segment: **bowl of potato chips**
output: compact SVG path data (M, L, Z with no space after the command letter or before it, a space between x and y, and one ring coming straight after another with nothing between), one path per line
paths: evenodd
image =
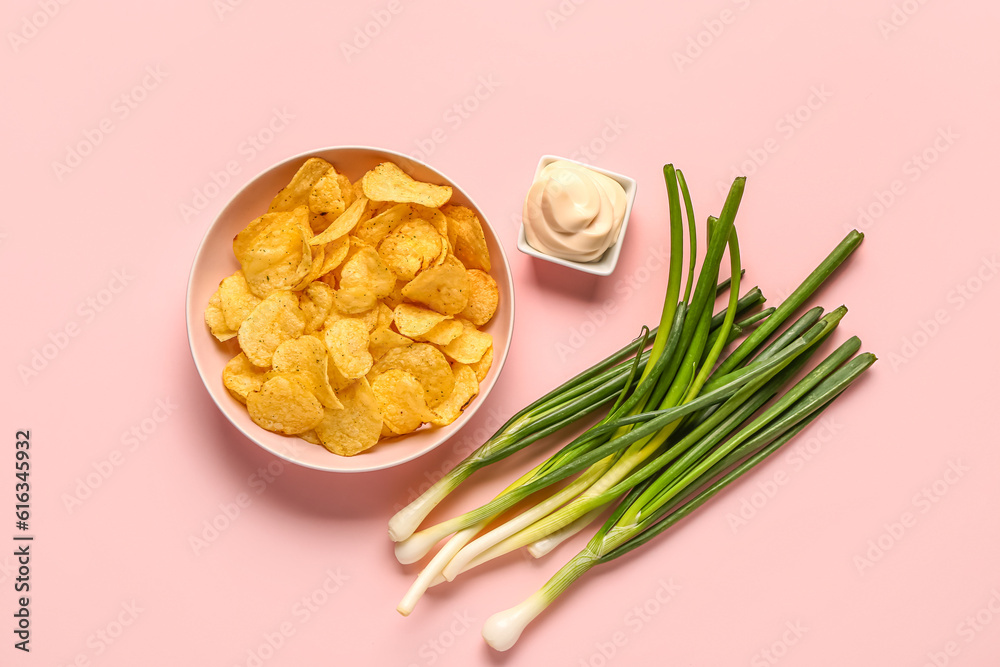
M261 173L234 196L206 233L192 266L186 305L189 342L194 362L215 405L248 439L285 460L316 469L345 472L377 470L412 460L445 442L472 417L494 385L506 359L513 328L513 287L507 258L495 232L468 194L438 171L403 154L369 147L340 147L317 150L285 160Z

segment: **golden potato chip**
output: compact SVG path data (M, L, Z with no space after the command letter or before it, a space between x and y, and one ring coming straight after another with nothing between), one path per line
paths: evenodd
M458 260L449 255L448 259L442 264L424 270L402 288L401 292L404 297L446 315L454 315L464 310L468 303L469 281L466 270Z
M478 394L479 384L475 371L467 365L459 363L453 366L453 371L455 378L455 385L451 394L440 404L433 409L434 417L429 422L437 426L443 426L453 423L458 417L472 398Z
M383 201L373 201L371 208L373 217L385 212L394 206L399 205L395 202Z
M316 435L321 444L333 453L344 456L353 456L374 446L379 440L383 425L383 420L376 397L367 379L363 377L338 392L338 397L344 406L342 410L326 410L323 419L315 428Z
M253 365L243 352L241 352L227 363L223 371L223 381L224 385L234 397L242 403L246 404L248 395L252 392L260 389L266 377L266 371Z
M337 239L351 232L368 213L368 200L362 197L356 200L321 233L309 240L311 245L318 245L327 243Z
M298 291L303 289L311 283L315 281L322 275L325 262L325 246L311 246L311 265L309 273L299 281L296 285L292 287L292 291Z
M425 334L437 325L450 317L429 309L409 303L401 303L393 310L393 320L399 333L411 338Z
M316 433L315 429L312 429L299 434L298 433L298 437L312 444L317 445L322 445L321 441Z
M324 408L315 395L308 389L304 383L294 378L279 375L270 378L256 391L251 392L247 398L247 406L251 419L258 425L267 430L288 435L295 435L315 428L324 417Z
M490 275L479 269L469 269L467 273L469 281L468 303L461 313L462 317L478 326L483 326L491 320L498 306L499 300L499 291L497 283Z
M465 328L461 322L453 319L449 319L439 323L426 333L416 337L420 340L432 343L436 345L443 346L447 345L464 332Z
M333 309L334 297L332 288L324 282L316 281L306 286L301 295L299 304L305 318L305 332L310 333L320 330Z
M389 349L373 366L368 378L372 379L391 369L401 369L415 376L425 391L426 402L431 407L438 405L450 394L454 386L454 377L450 365L442 352L430 344L424 343L414 343L408 346Z
M345 210L358 198L354 191L351 180L344 174L338 172L337 179L344 202Z
M447 219L440 209L427 207L416 204L412 204L413 209L416 216L430 223L440 235L447 241L448 239L448 224Z
M357 380L345 378L336 366L334 362L333 355L328 354L328 377L331 385L336 393L337 392L341 391Z
M391 349L410 345L415 341L387 328L378 328L369 336L369 351L373 358L376 362L384 356Z
M465 206L449 205L440 208L448 221L448 239L455 255L468 269L479 269L487 272L491 270L491 262L484 232L480 221L474 212Z
M360 221L354 230L354 234L361 240L370 245L374 246L381 242L395 227L407 220L414 219L414 211L412 207L406 204L392 204L389 208L381 211L364 220Z
M247 226L237 233L233 240L233 249L234 255L239 262L241 257L246 255L253 243L263 230L271 226L274 222L286 219L289 214L288 212L280 212L276 213L268 213L252 220Z
M404 302L405 298L402 293L402 289L408 283L405 281L397 280L394 285L393 290L380 301L393 310L400 304Z
M260 298L250 292L249 288L241 269L221 281L219 289L219 295L221 302L221 308L225 319L226 327L233 332L237 331L241 323L260 302Z
M379 310L376 306L368 310L352 314L345 314L338 310L335 305L331 310L322 327L324 330L329 328L334 323L343 319L352 319L357 320L363 323L367 331L373 331L377 325L379 314Z
M323 342L312 336L302 336L282 342L276 349L272 357L272 368L275 373L292 375L297 374L302 376L307 385L323 405L328 408L342 408L329 381L328 372L327 349Z
M292 212L275 214L270 224L262 230L257 235L237 257L250 290L254 294L263 298L276 291L295 288L309 274L312 267L312 253L309 243L312 233L308 223L308 213L306 207L299 207Z
M372 367L373 359L369 351L369 330L365 323L357 319L345 318L334 322L323 332L325 342L335 366L346 379L355 379L364 376Z
M392 325L394 314L393 309L386 305L385 301L380 301L378 305L378 312L375 325L372 329L372 331L382 328L387 328Z
M463 321L465 329L461 334L442 348L443 352L452 359L463 364L471 364L479 361L488 349L492 347L492 337L489 333L478 330L470 323Z
M445 249L446 241L429 222L417 218L417 220L405 222L394 228L378 245L378 253L398 278L407 281L412 280L417 273L433 264Z
M205 320L212 334L220 341L226 341L237 335L237 332L230 329L227 325L222 306L221 293L221 284L209 301L204 314Z
M383 422L396 434L410 433L435 417L428 408L424 394L424 388L414 375L400 369L393 369L380 374L371 384Z
M451 197L453 189L449 186L443 186L417 181L404 172L399 166L391 162L383 162L365 174L362 179L362 186L365 196L375 201L398 202L402 203L411 202L434 208L442 207Z
M356 313L373 308L379 299L388 295L396 284L396 277L371 246L362 246L342 266L340 272L339 288L335 295L336 305L343 313Z
M314 187L329 170L333 168L331 164L322 158L313 157L306 160L293 177L286 187L281 190L274 198L269 207L269 212L282 211L290 211L300 206L308 207L310 193Z
M469 365L474 371L479 382L483 382L489 371L492 365L493 359L493 346L491 345L485 352L480 360Z
M260 303L243 322L239 328L238 339L241 348L254 365L264 368L270 367L273 353L282 342L303 335L305 328L305 317L299 307L298 297L294 293L282 291L271 294Z
M345 211L346 207L341 189L341 181L335 168L331 167L312 187L308 195L308 204L310 212L321 216L326 220L326 225L333 221Z
M345 235L324 245L324 258L322 267L319 273L319 278L323 278L332 271L341 265L346 258L350 247L349 237Z

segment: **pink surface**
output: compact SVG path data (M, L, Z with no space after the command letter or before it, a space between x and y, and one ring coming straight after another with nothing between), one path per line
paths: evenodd
M1000 658L999 484L995 425L1000 231L989 205L996 175L999 9L986 3L723 1L708 3L513 2L498 8L455 2L268 3L225 0L147 5L16 0L5 5L4 105L6 214L0 224L0 277L6 287L2 432L7 440L0 489L9 523L0 532L0 665L478 665L515 664L838 665L995 665ZM836 336L856 334L882 359L867 378L791 446L656 543L583 580L531 627L511 653L496 655L478 637L483 620L537 589L580 542L537 562L517 556L429 594L408 619L394 609L416 572L395 562L385 529L389 515L524 403L609 352L658 316L666 277L666 201L660 168L669 160L686 171L700 217L717 211L734 174L750 176L739 220L747 277L777 303L852 226L867 232L861 250L813 302L852 309ZM452 443L397 468L351 476L291 466L248 442L214 406L197 375L185 336L184 299L191 262L208 226L232 195L262 169L300 152L333 145L370 145L413 154L459 182L493 222L511 259L518 306L510 357L488 401ZM517 214L540 154L577 157L638 179L639 189L618 269L608 279L582 276L516 252ZM15 651L14 441L17 428L31 430L31 654ZM492 475L449 509L487 497L502 480Z

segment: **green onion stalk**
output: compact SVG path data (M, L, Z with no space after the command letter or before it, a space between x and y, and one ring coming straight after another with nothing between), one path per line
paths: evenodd
M874 363L875 356L865 353L845 362L858 345L856 338L840 347L764 412L722 442L716 433L707 434L699 443L702 456L688 467L673 475L662 474L630 493L583 549L550 578L545 585L519 605L493 615L484 623L483 636L491 647L503 651L513 646L527 625L551 604L563 591L594 566L609 562L644 544L664 531L763 460L795 435L829 405ZM738 460L737 466L723 472Z

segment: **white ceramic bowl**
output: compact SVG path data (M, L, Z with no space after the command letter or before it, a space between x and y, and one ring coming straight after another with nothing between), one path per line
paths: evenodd
M630 177L582 162L552 155L543 155L538 164L533 180L537 179L542 169L551 163L560 160L571 162L605 175L621 184L625 192L627 200L625 213L618 237L599 259L587 263L559 258L537 250L528 243L523 222L520 227L517 243L518 250L527 255L594 275L607 276L613 272L617 264L625 236L637 188L636 181Z
M267 169L244 186L228 203L207 231L192 265L187 294L186 313L189 343L193 359L210 397L229 421L251 441L286 461L325 471L350 472L379 470L409 461L436 448L462 428L485 401L505 363L513 329L513 286L507 258L495 232L483 212L460 186L436 170L403 154L371 147L348 146L319 149L289 158ZM230 395L221 380L224 365L239 352L235 338L222 344L212 336L204 321L204 309L222 279L240 269L232 250L232 239L247 223L265 212L271 199L291 178L305 159L311 156L323 157L354 181L382 161L394 161L415 179L454 187L451 202L468 206L477 213L482 223L493 265L490 273L499 286L500 302L494 318L484 329L494 337L494 357L492 367L480 386L479 393L456 421L445 427L434 428L427 426L402 438L386 441L354 457L343 457L296 437L287 437L264 430L252 422L245 407Z

